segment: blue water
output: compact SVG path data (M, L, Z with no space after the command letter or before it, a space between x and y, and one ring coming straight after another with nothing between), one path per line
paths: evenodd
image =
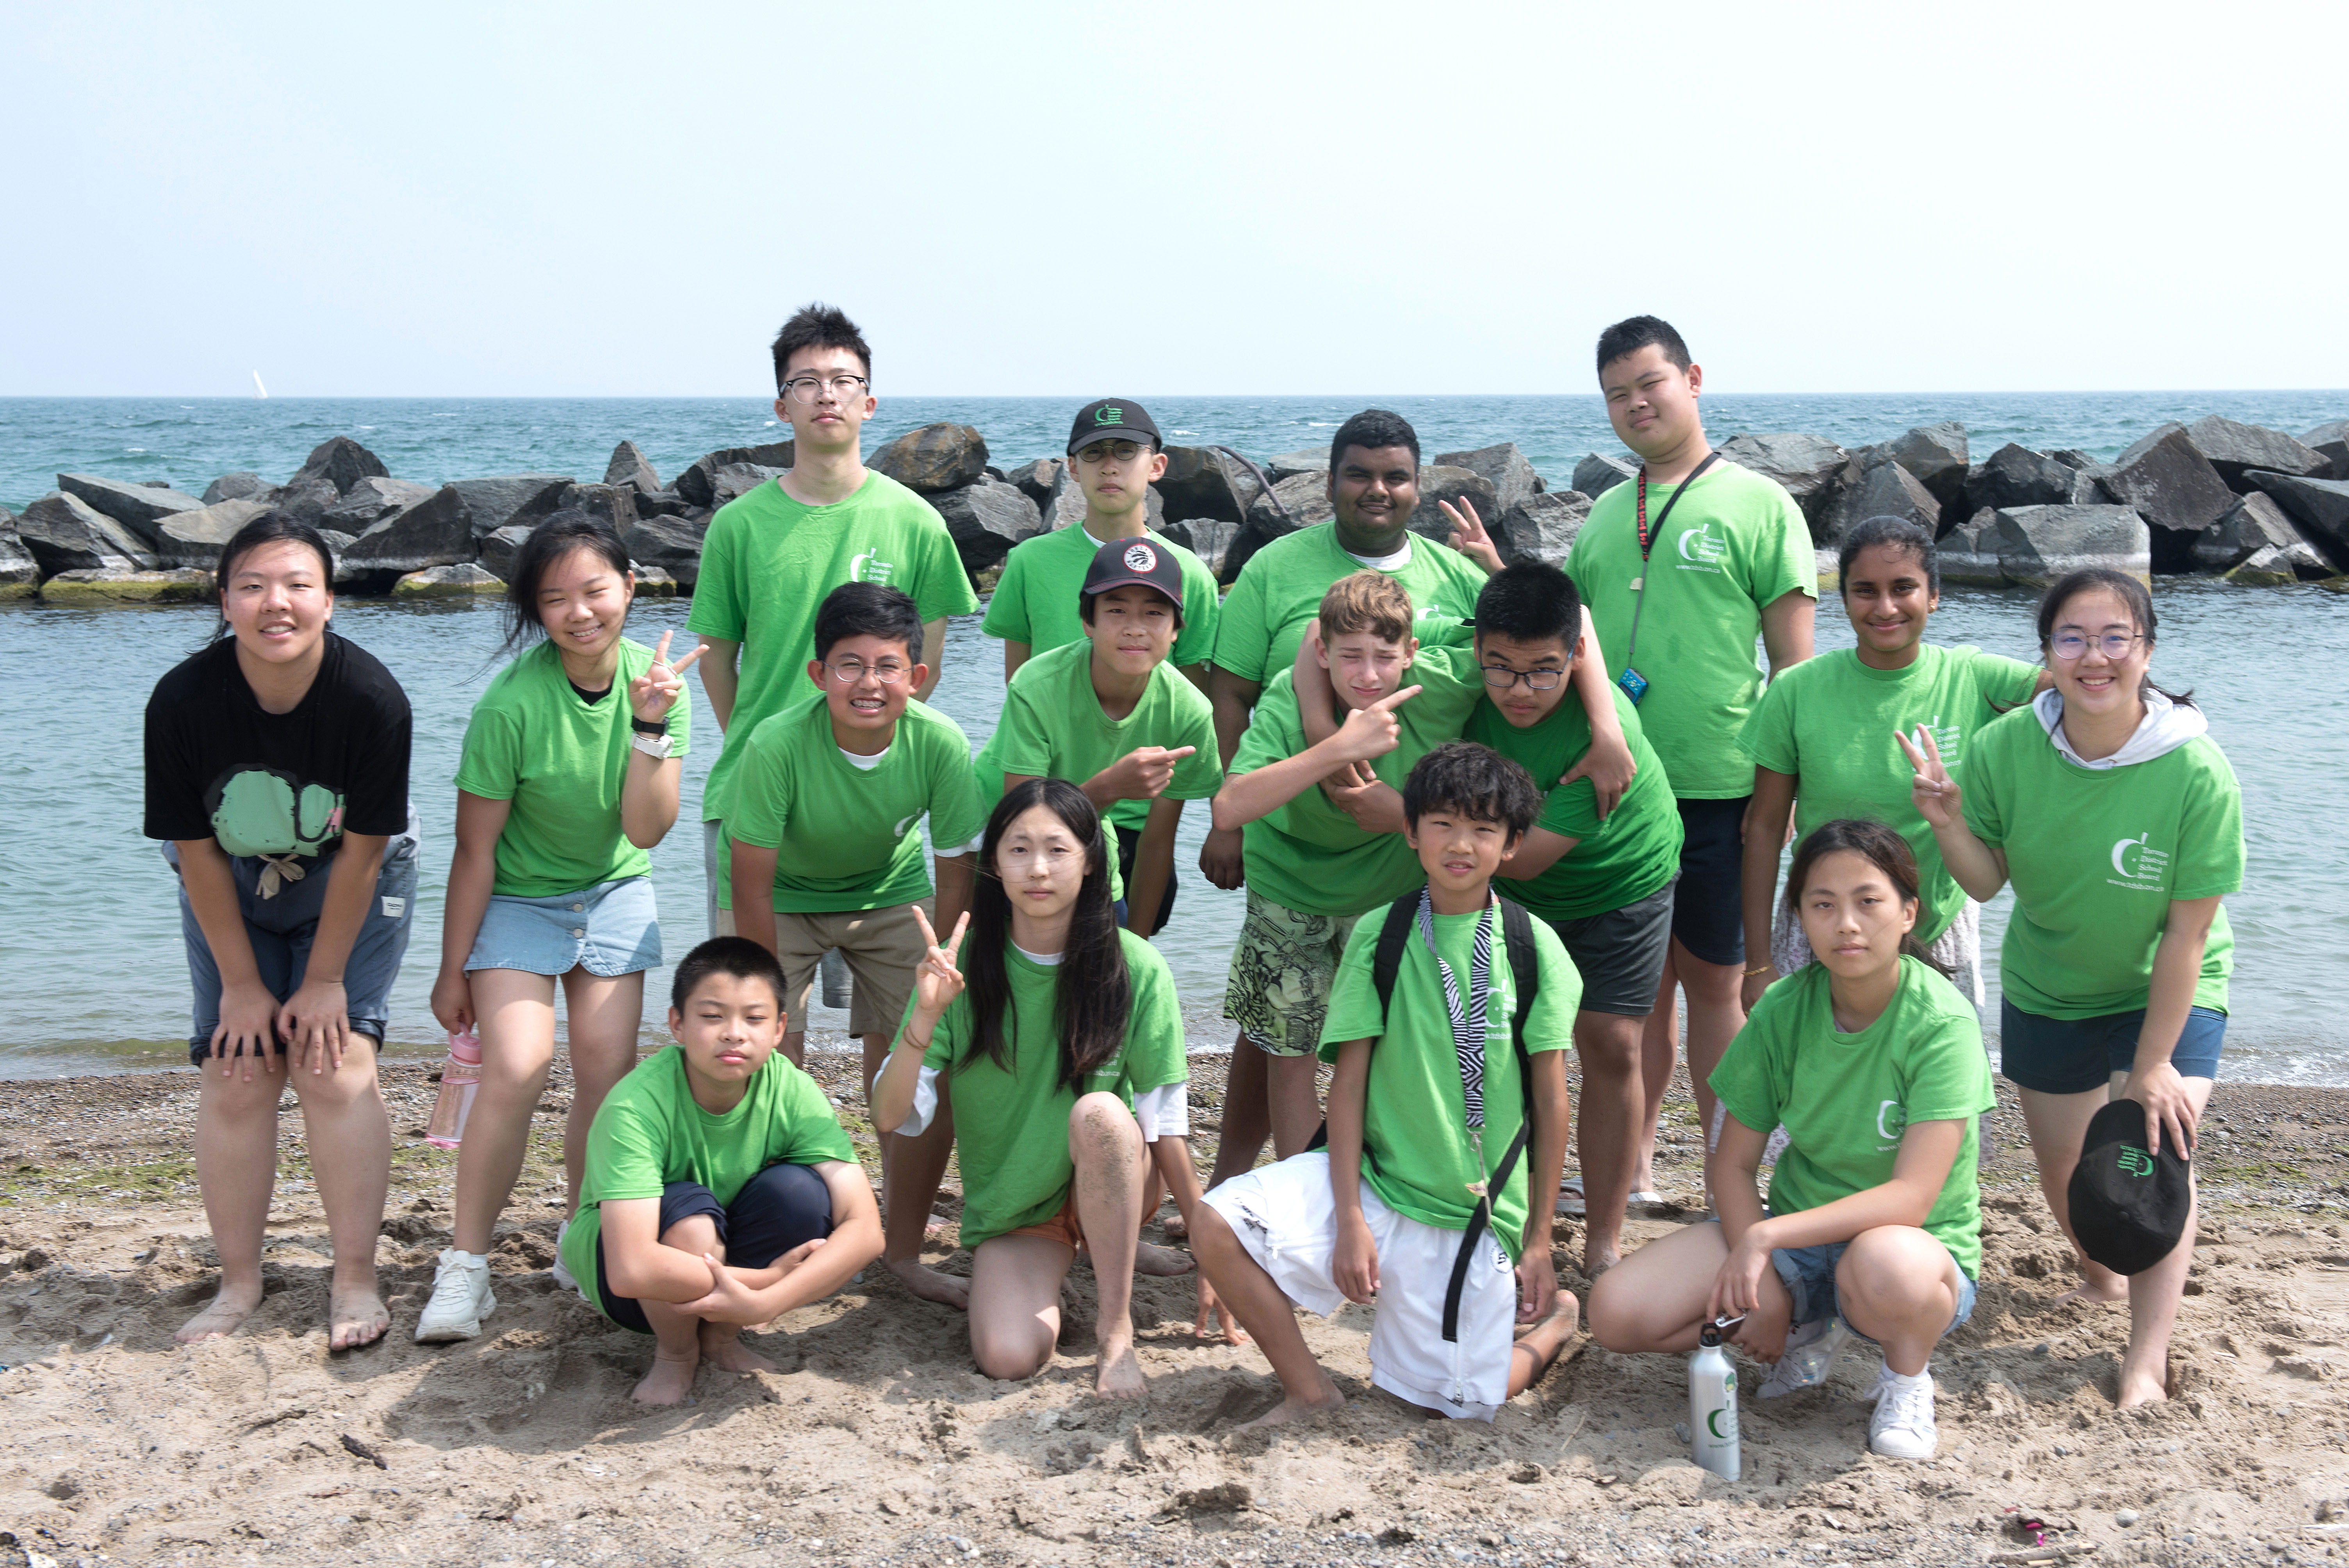
M188 997L171 878L150 844L140 837L140 717L153 681L205 634L211 614L191 608L78 612L22 603L0 609L0 1078L145 1068L183 1060ZM2349 599L2310 589L2249 591L2168 579L2158 590L2164 628L2156 672L2169 685L2195 686L2245 787L2250 877L2230 906L2239 945L2227 1076L2263 1081L2349 1084L2349 1020L2333 998L2349 966L2349 838L2327 828L2336 781L2349 775ZM0 495L28 498L58 469L167 479L197 490L217 472L247 466L281 480L319 439L341 431L370 443L397 475L430 479L550 469L596 479L613 441L633 436L667 474L709 449L766 436L765 409L746 401L211 402L0 399ZM336 626L381 657L407 689L417 714L413 787L427 837L414 943L394 1002L393 1050L419 1054L439 1044L425 1003L435 968L459 742L497 640L492 614L348 600L337 607ZM2033 445L2113 452L2160 419L2219 411L2296 430L2349 410L2349 394L2128 395L2000 400L1989 397L1715 399L1714 430L1806 428L1853 445L1949 416ZM1585 450L1613 449L1595 399L1396 399L1419 427L1429 452L1515 438L1558 481ZM1194 870L1206 812L1185 814L1177 913L1160 943L1175 974L1194 1049L1228 1043L1219 1001L1241 899L1207 887ZM1235 399L1167 400L1154 410L1166 428L1266 457L1319 440L1355 404ZM688 763L682 825L652 856L672 961L702 934L698 799L718 732L695 683L697 756ZM1009 399L884 404L885 431L946 418L978 424L1007 462L1057 449L1065 406ZM952 624L937 701L978 744L991 731L1001 697L999 653L969 616ZM1957 591L1946 598L1934 635L2030 657L2031 598L2023 593ZM646 642L685 620L685 603L645 601L633 629ZM1831 601L1821 608L1819 646L1849 646L1850 630ZM657 1020L667 973L655 973L647 1019ZM1990 910L1989 945L2004 924L2004 898Z

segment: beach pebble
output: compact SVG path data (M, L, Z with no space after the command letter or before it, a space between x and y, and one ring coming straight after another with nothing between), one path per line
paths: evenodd
M2129 1509L2122 1509L2114 1515L2116 1525L2125 1528L2132 1526L2137 1522L2140 1516L2137 1511Z

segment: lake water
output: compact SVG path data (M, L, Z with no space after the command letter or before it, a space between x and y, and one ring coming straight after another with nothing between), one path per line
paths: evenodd
M153 681L203 637L211 614L188 608L83 612L23 604L0 607L0 660L17 674L0 686L0 1078L147 1068L183 1062L188 987L171 873L139 831L141 713ZM2195 690L2244 785L2250 864L2245 892L2229 903L2239 944L2226 1076L2261 1081L2349 1084L2349 1017L2335 998L2349 965L2349 839L2327 827L2324 802L2349 775L2349 599L2307 588L2252 592L2190 580L2163 580L2158 677ZM0 497L21 505L58 469L170 479L198 490L216 472L246 466L280 480L326 435L352 432L381 452L395 473L434 479L539 469L597 477L612 442L633 435L667 473L714 446L760 438L761 408L748 402L271 403L0 399ZM435 969L459 745L499 637L492 613L350 600L337 607L336 627L379 656L407 689L416 712L413 790L426 835L416 934L394 1003L391 1049L418 1055L440 1046L425 1002ZM2161 419L2218 411L2298 429L2349 410L2349 395L2293 393L2040 397L1713 398L1714 430L1804 428L1856 445L1936 418L1965 418L1984 451L1992 438L2111 453ZM1516 438L1556 480L1587 450L1614 449L1595 399L1392 399L1418 424L1429 451ZM1206 813L1194 808L1184 825L1178 913L1158 943L1174 969L1194 1049L1228 1044L1219 1003L1241 896L1209 888L1195 871ZM1265 458L1316 440L1361 402L1169 400L1154 409L1164 424ZM682 826L652 855L672 962L702 935L698 797L719 737L695 682L697 754L688 764ZM1067 407L1040 400L903 400L895 428L943 418L978 424L1009 461L1056 449ZM953 624L937 702L979 744L992 729L1001 696L999 653L970 617ZM1953 590L1934 624L1936 639L2033 656L2029 593ZM632 628L647 643L685 622L686 603L645 601ZM1849 626L1829 603L1819 618L1821 649L1850 645ZM647 1022L657 1020L667 972L650 977ZM2004 897L1990 910L1987 946L2004 924Z

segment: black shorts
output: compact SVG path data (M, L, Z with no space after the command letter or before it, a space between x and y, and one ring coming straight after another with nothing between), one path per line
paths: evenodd
M684 1220L703 1213L711 1217L728 1264L738 1267L764 1268L793 1248L832 1233L830 1191L821 1176L807 1165L781 1163L767 1167L744 1184L731 1206L720 1205L709 1189L692 1181L666 1183L660 1202L657 1234L663 1235ZM640 1333L654 1332L642 1306L636 1299L616 1295L608 1279L604 1239L597 1235L595 1289L605 1315L617 1326Z
M1652 1012L1669 951L1675 905L1674 883L1670 882L1651 894L1618 909L1578 919L1550 923L1583 980L1579 1010L1643 1017Z
M1119 872L1125 886L1131 888L1143 830L1112 823L1117 841ZM1167 923L1175 901L1178 879L1171 864L1167 881L1156 917L1144 928L1138 921L1133 928L1145 938L1156 935Z
M1682 799L1677 802L1683 824L1684 837L1671 921L1671 934L1694 958L1713 965L1743 966L1745 961L1742 899L1743 823L1751 796L1728 799Z

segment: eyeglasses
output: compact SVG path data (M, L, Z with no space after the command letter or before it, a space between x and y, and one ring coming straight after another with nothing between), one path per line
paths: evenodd
M2066 662L2075 661L2085 655L2092 642L2109 658L2117 660L2127 656L2135 644L2142 639L2143 634L2123 634L2115 632L2093 639L2082 634L2073 633L2059 634L2051 640L2050 647L2054 656Z
M782 384L781 391L792 400L805 405L813 405L820 400L824 391L829 390L839 401L847 401L870 386L867 378L841 373L827 379L811 376L794 378Z
M845 685L854 685L863 680L868 673L882 686L895 686L904 681L909 673L908 667L893 660L869 665L859 660L851 658L829 664L825 666L834 679Z
M1489 665L1482 666L1486 686L1505 691L1512 689L1521 679L1530 690L1544 691L1554 689L1566 673L1559 669L1538 669L1528 672L1518 672L1502 665Z
M1077 455L1080 461L1094 465L1112 460L1122 463L1133 461L1140 455L1143 449L1139 443L1127 440L1094 442L1081 449Z

